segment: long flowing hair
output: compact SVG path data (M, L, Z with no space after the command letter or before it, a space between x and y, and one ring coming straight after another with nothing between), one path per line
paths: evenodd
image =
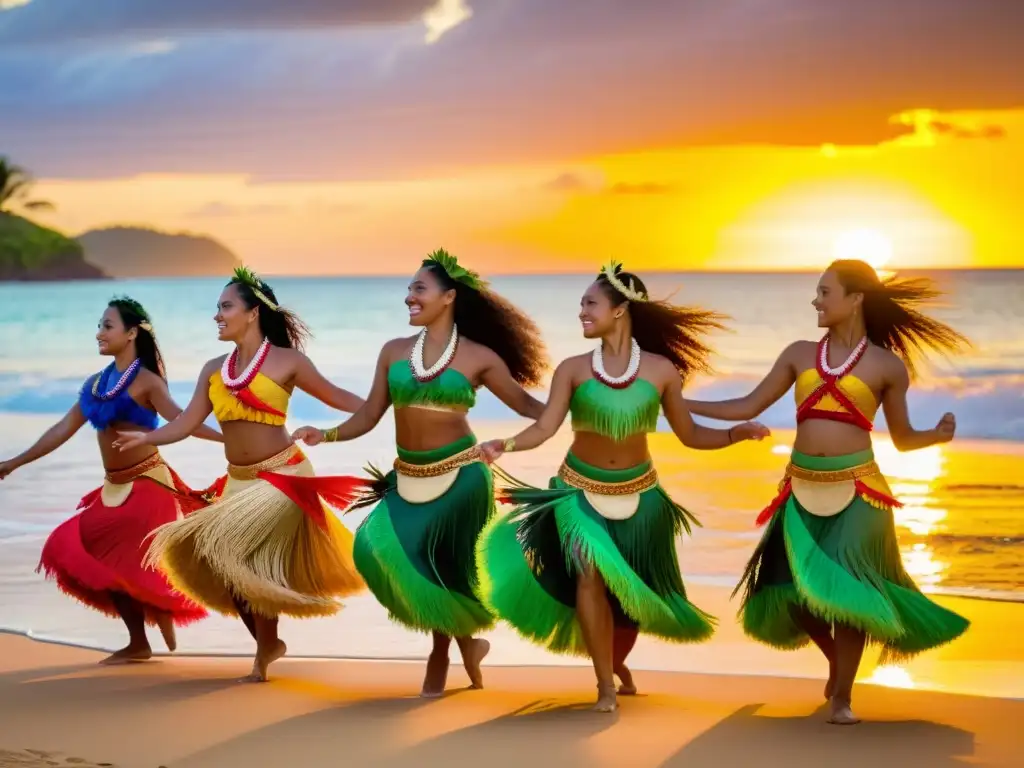
M902 277L894 275L882 279L869 264L860 260L844 259L834 261L826 271L833 271L846 293L862 293L864 318L867 336L870 342L893 352L902 359L911 375L916 375L915 360L929 350L942 354L957 353L971 346L969 340L949 325L925 315L921 309L942 295L931 279L924 277Z
M713 330L725 330L724 321L726 316L698 307L677 305L665 300L650 300L647 287L639 277L616 266L614 274L615 278L645 300L632 300L615 286L604 270L595 278L602 290L615 306L628 304L633 336L642 350L665 357L672 363L684 381L696 373L710 373L712 369L709 361L713 350L703 338Z

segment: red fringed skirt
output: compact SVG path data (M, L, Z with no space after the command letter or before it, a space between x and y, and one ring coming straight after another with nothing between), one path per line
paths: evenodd
M177 520L204 505L204 501L186 485L157 453L136 466L106 475L104 485L87 494L78 504L78 513L55 529L44 544L38 569L54 580L62 591L106 615L118 617L110 592L125 593L141 603L145 610L147 623L154 624L157 612L168 613L176 625L183 626L207 616L205 609L175 590L161 572L143 567L149 536L159 526Z

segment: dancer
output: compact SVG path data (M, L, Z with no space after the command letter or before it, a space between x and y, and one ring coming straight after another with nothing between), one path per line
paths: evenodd
M482 461L466 415L476 402L475 390L483 385L517 413L535 419L544 407L522 388L539 384L547 357L535 323L441 249L426 259L412 280L406 300L410 325L423 328L416 337L391 340L381 350L372 389L365 406L340 426L324 431L305 426L293 434L309 444L349 440L369 432L380 420L390 404L394 406L398 458L387 476L376 471L375 492L358 505L377 503L356 533L355 564L376 597L387 609L392 619L414 630L431 633L433 641L421 693L425 697L441 696L446 685L451 639L456 639L473 688L483 688L480 664L490 647L486 640L472 637L493 624L494 618L478 599L474 550L477 537L494 511L493 482L489 469Z
M721 325L718 314L650 299L642 280L613 263L603 270L582 296L580 317L585 338L601 339L593 354L570 357L556 368L546 409L537 422L511 439L490 441L480 448L491 462L506 452L532 450L554 436L569 411L575 438L561 468L545 491L521 485L503 490L503 500L518 505L511 512L495 518L478 541L484 602L525 636L557 652L590 656L598 681L597 711L610 712L618 708L613 674L619 675L622 695L637 692L624 661L641 631L675 642L700 642L712 636L714 619L688 601L678 565L674 538L696 520L665 493L652 464L646 434L656 430L660 407L682 444L699 449L718 449L769 434L762 425L747 422L722 431L695 425L683 404L680 379L706 369L710 350L699 337Z
M927 347L940 351L957 351L968 342L949 326L923 315L917 308L939 294L927 279L891 277L881 281L869 264L855 260L834 261L820 278L813 305L825 334L819 342L799 341L785 349L766 378L746 397L716 403L687 401L692 413L722 420L752 419L778 400L795 384L797 433L793 452L777 496L757 520L768 525L737 590L744 589L741 617L747 635L781 649L795 649L814 641L830 663L825 695L830 702L830 723L859 723L851 708L853 684L867 640L882 645L884 659L906 657L951 641L965 631L969 622L924 597L902 566L892 509L899 506L873 458L870 432L879 403L883 407L892 442L902 452L952 440L956 428L953 414L945 414L934 429L919 432L910 425L906 397L915 354Z
M340 610L336 597L353 593L363 586L351 562L352 535L322 502L344 508L364 482L355 478L313 477L313 468L284 428L290 394L297 387L335 409L352 412L363 404L362 399L327 382L301 350L309 331L295 314L279 305L274 290L251 271L240 267L220 295L215 319L221 340L234 342L235 351L205 364L191 402L178 418L152 433L122 432L119 440L122 450L175 443L195 429L212 411L223 429L228 473L213 489L217 501L190 516L156 530L146 561L166 572L175 587L203 605L226 615L238 615L258 644L252 671L245 681L266 682L268 666L287 651L278 634L278 617L283 614L299 617L330 615Z
M96 336L100 355L114 357L110 365L85 381L74 406L29 449L0 465L0 479L61 447L88 422L96 431L105 474L103 485L85 496L78 505L79 512L52 531L43 548L39 568L67 594L109 616L120 617L129 631L129 645L101 661L104 665L149 660L153 652L146 633L146 624L158 625L169 651L176 650L175 628L205 617L205 609L174 591L163 576L143 568L144 540L158 526L180 518L203 504L152 447L139 447L127 453L115 449L116 429L130 425L146 431L156 428L157 414L171 421L181 413L168 391L162 359L148 314L139 303L128 297L111 299L101 318ZM199 424L190 434L209 440L222 441L220 433Z

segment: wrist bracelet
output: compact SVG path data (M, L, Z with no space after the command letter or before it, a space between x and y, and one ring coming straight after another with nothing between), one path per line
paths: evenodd
M338 439L338 427L333 427L326 430L321 430L323 435L323 441L329 443L336 442Z
M730 446L734 444L733 431L734 427L735 429L735 424L734 426L730 427L727 434L728 434L729 443L727 444L730 445Z
M503 452L513 452L515 449L515 438L506 438L503 443Z

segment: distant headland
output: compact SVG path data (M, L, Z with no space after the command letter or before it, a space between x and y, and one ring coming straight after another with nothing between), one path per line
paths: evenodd
M191 277L229 274L239 263L237 256L214 238L193 233L172 233L144 227L118 226L87 231L73 238L12 213L0 212L0 282L80 280L138 277Z

